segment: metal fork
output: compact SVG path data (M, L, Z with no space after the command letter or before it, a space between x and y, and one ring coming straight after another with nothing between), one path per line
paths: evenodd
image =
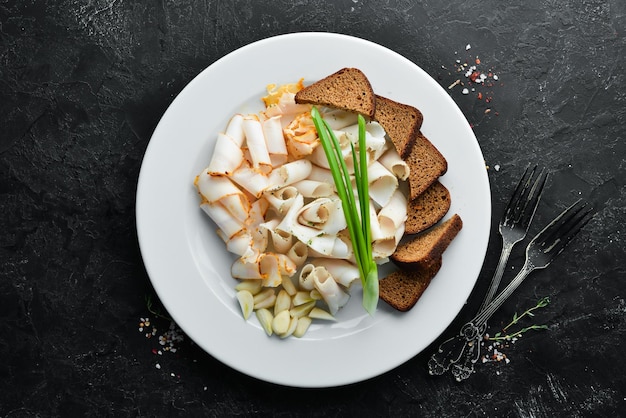
M555 258L560 254L579 231L592 217L592 210L582 200L578 200L564 211L532 239L526 249L525 263L515 278L482 310L470 321L462 327L460 334L468 341L475 341L476 335L482 335L490 318L517 288L532 271L548 267ZM473 363L470 363L469 368L458 367L453 369L454 376L459 381L469 377L473 371ZM481 345L477 344L475 349L479 352ZM476 359L480 356L478 352Z
M482 311L492 299L499 286L505 267L514 245L524 239L535 212L548 176L544 168L539 171L536 165L532 168L527 167L517 185L514 192L509 201L499 225L499 231L502 238L502 250L498 264L487 293L478 312ZM475 341L469 341L461 334L443 342L438 351L431 357L428 364L430 374L441 375L463 357L463 363L477 359L476 347L479 343L483 332L479 332Z

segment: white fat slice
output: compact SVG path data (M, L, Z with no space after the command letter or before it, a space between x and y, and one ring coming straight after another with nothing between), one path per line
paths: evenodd
M294 199L284 216L280 223L276 227L276 229L289 233L293 234L293 227L297 222L297 217L299 212L304 205L304 200L302 194L297 194Z
M310 278L313 282L314 286L319 292L329 308L331 315L335 315L337 311L347 303L349 299L349 295L339 287L339 286L325 267L316 266L310 274Z
M313 166L310 161L302 159L287 163L273 170L269 176L269 190L273 190L281 188L302 180L306 179L309 175Z
M263 276L260 270L260 261L252 262L239 258L232 263L231 270L231 275L235 278L245 280L251 279L255 279L262 280Z
M300 224L317 230L318 235L321 231L326 234L335 235L340 231L347 227L345 216L343 212L341 200L337 198L318 198L303 207L298 214L297 220Z
M309 155L317 148L320 143L318 138L316 129L309 113L305 113L299 115L283 129L286 141L286 145L289 153L294 159L300 159Z
M283 216L286 211L290 208L294 200L299 193L295 187L291 186L287 186L277 190L269 191L264 192L264 197L270 205L272 207L273 207L280 216Z
M387 204L379 212L377 217L380 227L382 237L387 238L396 236L396 230L405 224L407 217L407 200L404 194L398 189L397 189L392 196Z
M314 180L305 179L298 182L293 183L292 186L301 194L306 198L313 198L328 197L334 194L334 190L332 185L328 183Z
M300 241L296 240L295 242L286 254L294 263L297 267L301 267L306 261L308 257L308 246Z
M229 239L244 228L243 224L236 219L228 210L218 202L214 203L203 202L200 206L203 211L212 219L225 236Z
M245 134L247 147L251 157L253 168L267 174L271 169L271 162L261 123L256 115L246 115L243 120L243 130Z
M210 174L221 175L230 175L239 168L244 160L244 155L240 146L229 135L222 133L218 133L211 160L206 171Z
M381 262L386 259L393 254L401 238L403 237L405 229L405 225L403 223L395 232L395 236L374 241L373 240L372 247L372 251L373 257L377 262Z
M323 112L323 119L328 122L332 130L341 130L346 127L357 124L358 120L358 117L356 113L338 109L334 109Z
M287 156L287 150L283 133L281 121L281 116L274 116L268 119L267 119L262 122L262 127L267 146L267 150L271 156L273 154Z
M398 187L398 179L378 161L374 161L369 165L368 170L369 194L371 199L380 207L384 207L389 201L391 197L395 192Z
M293 245L293 236L289 233L280 230L276 230L276 226L279 224L280 220L278 219L273 219L263 223L259 227L266 229L273 245L274 249L277 253L285 254L290 250Z
M231 138L239 148L242 146L245 139L245 135L243 129L243 121L244 117L240 114L235 114L228 123L225 134Z
M316 165L313 165L308 180L312 180L327 183L333 187L334 190L335 185L332 173L329 169L320 167Z
M311 263L319 267L325 267L337 283L347 288L356 280L360 278L359 268L354 264L342 259L316 258L310 261Z
M402 160L400 156L394 147L389 147L380 158L378 161L388 170L401 180L407 180L409 176L410 172L410 168L406 162Z
M250 207L250 203L247 197L228 177L220 176L211 176L206 170L197 177L196 185L199 191L209 203L221 202L224 207L239 221L244 222L248 215Z
M254 169L247 164L242 164L237 170L232 173L231 177L234 182L246 190L255 197L260 197L264 190L268 189L269 183L268 177Z

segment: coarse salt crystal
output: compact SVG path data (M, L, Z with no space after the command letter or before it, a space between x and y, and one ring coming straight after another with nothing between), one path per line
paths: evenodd
M471 45L469 44L467 44L465 48L467 50L471 49Z
M462 94L466 95L469 94L469 90L466 88L465 87L462 91Z
M159 363L158 363L154 366L158 369L161 369L161 367Z
M493 77L493 79L497 81L499 78L498 76L494 74Z

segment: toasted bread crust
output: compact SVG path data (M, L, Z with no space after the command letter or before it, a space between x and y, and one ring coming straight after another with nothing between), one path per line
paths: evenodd
M402 159L406 159L410 153L420 129L423 121L423 114L415 107L393 101L393 100L376 95L376 112L373 118L383 127Z
M381 299L394 308L400 311L405 312L409 310L415 305L439 270L442 263L441 257L439 260L433 263L428 267L409 270L399 270L391 273L379 282L379 295Z
M296 103L305 104L314 104L332 107L362 114L372 118L375 116L376 100L371 84L365 75L359 70L355 68L344 68L306 87L298 92L295 97Z
M447 213L451 205L451 198L449 190L437 180L432 185L427 188L422 194L408 203L407 212L407 219L405 225L405 234L416 234L425 230L439 222Z
M417 136L415 143L406 161L410 168L409 182L410 190L409 200L414 200L420 195L440 177L446 173L447 169L447 161L435 146L420 132Z
M454 214L451 218L419 235L407 242L400 244L394 253L391 257L392 261L402 268L427 268L439 259L462 228L463 224L459 214Z

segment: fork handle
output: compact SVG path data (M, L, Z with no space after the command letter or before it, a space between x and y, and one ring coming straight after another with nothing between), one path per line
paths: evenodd
M511 253L512 249L516 242L512 242L503 238L502 241L503 245L499 261L496 270L492 279L487 293L478 311L479 312L483 311L486 307L492 300L500 284L501 279L503 275L508 259Z
M537 268L527 259L520 271L515 277L493 300L472 319L469 323L473 324L476 327L483 327L489 319L511 295L530 273Z

